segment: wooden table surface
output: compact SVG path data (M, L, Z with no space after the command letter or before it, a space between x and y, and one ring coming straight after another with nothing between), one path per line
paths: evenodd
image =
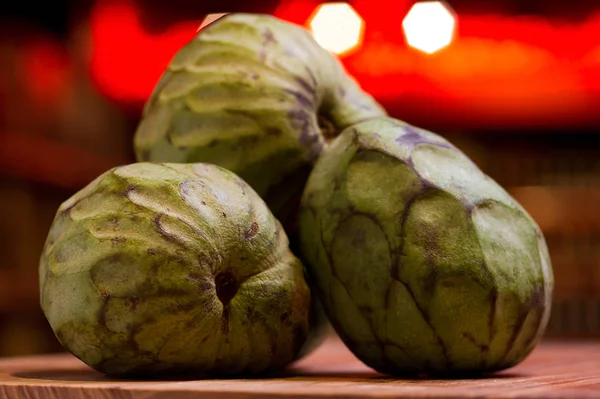
M332 338L309 356L301 360L282 376L259 379L229 380L185 380L129 381L110 379L92 370L70 355L63 354L0 359L0 398L23 398L34 399L75 398L112 399L133 398L152 399L225 398L229 399L268 398L477 398L600 398L600 342L570 342L548 341L543 343L520 365L487 378L454 380L397 379L378 374L360 363L338 340Z

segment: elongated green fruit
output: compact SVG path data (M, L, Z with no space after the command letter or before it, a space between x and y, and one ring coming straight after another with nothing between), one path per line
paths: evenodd
M177 52L146 104L134 141L138 161L187 162L206 162L216 164L235 172L254 188L284 225L294 214L307 176L330 136L334 136L342 129L361 120L385 115L385 111L347 75L339 61L319 45L304 28L267 15L253 14L228 14L205 28L190 42Z
M344 131L322 155L311 174L302 199L300 225L302 251L329 319L349 348L366 364L382 372L395 374L488 372L508 368L522 361L539 342L549 318L553 288L553 275L547 247L540 228L517 202L458 149L440 136L391 118L382 118L360 123Z
M241 179L231 172L214 165L202 164L163 164L139 163L111 169L62 204L51 227L40 263L41 306L55 334L65 348L93 368L109 375L135 375L147 377L159 374L190 373L216 373L222 375L260 372L284 367L310 349L311 293L305 279L303 265L289 250L287 236L262 199Z

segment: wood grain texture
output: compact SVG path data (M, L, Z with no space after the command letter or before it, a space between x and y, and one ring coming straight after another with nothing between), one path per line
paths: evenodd
M179 380L129 381L110 379L92 370L70 355L63 354L16 358L0 360L0 398L60 399L161 399L218 398L235 399L264 398L507 398L600 398L600 342L570 342L548 341L540 345L527 360L512 369L485 378L448 380L414 379L398 379L379 374L363 365L336 339L331 339L314 353L300 361L283 374L258 379L214 380Z

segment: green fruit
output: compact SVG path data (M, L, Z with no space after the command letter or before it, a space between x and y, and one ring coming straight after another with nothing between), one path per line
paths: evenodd
M248 182L265 201L285 227L294 223L298 204L308 173L329 139L342 129L361 120L385 115L385 111L347 75L340 62L316 42L308 31L301 27L268 15L235 13L223 17L202 30L195 38L177 52L146 104L133 142L138 161L181 162L204 162L216 164L232 171Z
M301 246L309 269L317 284L317 291L332 324L354 354L372 368L388 374L449 374L497 371L521 362L539 342L549 318L553 288L553 274L546 244L540 228L517 202L458 149L440 136L390 118L382 118L360 123L344 131L322 155L310 176L302 200L300 222Z
M41 306L55 334L65 348L93 368L108 375L150 375L180 373L214 373L219 374L256 373L285 366L305 352L310 328L311 292L305 280L303 265L289 250L287 236L264 202L245 182L230 171L208 164L165 164L140 163L110 169L60 206L50 230L40 263Z

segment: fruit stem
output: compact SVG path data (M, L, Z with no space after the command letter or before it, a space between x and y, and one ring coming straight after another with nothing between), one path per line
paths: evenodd
M320 113L318 116L318 124L321 129L322 136L323 136L327 143L337 136L339 133L334 124L330 119Z

